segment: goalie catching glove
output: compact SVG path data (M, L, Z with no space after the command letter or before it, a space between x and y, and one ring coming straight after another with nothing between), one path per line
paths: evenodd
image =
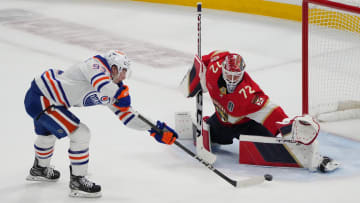
M161 143L170 145L173 144L178 137L177 133L163 122L157 121L156 127L161 131L161 134L158 133L155 129L151 128L151 130L149 130L151 136L153 136L156 140L157 141Z
M305 116L297 116L294 118L290 120L291 119L285 119L281 122L276 123L279 129L281 134L286 138L290 138L291 140L295 141L304 145L309 145L313 143L319 134L320 126L312 117L308 115L303 115Z

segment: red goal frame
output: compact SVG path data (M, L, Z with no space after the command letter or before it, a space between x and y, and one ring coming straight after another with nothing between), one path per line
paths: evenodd
M355 6L348 5L341 3L331 1L327 0L303 0L302 7L302 113L304 114L308 114L309 107L308 82L308 27L308 15L309 3L320 5L346 11L360 14L360 8Z

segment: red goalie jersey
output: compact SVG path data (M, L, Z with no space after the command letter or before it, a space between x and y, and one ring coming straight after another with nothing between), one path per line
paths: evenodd
M210 116L203 117L203 123L202 140L197 137L196 141L201 142L205 150L211 152L211 144L214 143L222 145L232 144L234 139L240 139L242 135L263 136L267 137L276 136L280 129L283 136L299 134L299 137L310 137L313 142L318 133L319 127L311 124L315 124L301 116L302 121L299 120L295 131L293 131L293 124L294 120L284 120L287 116L281 107L275 104L252 79L245 71L245 63L243 58L238 54L225 51L214 51L209 54L202 57L195 56L193 67L188 72L185 76L181 84L181 88L187 97L194 97L202 88L203 92L208 91L215 107L215 113ZM331 171L337 168L338 164L323 158L318 154L316 145L293 145L273 143L266 143L247 141L240 141L239 146L239 163L246 164L273 166L304 167L313 170ZM200 147L200 151L199 156L202 156ZM327 163L332 163L328 166L327 167Z
M272 103L267 95L262 90L252 79L247 72L243 73L242 79L231 93L228 91L226 83L222 75L223 69L222 65L225 59L230 53L226 51L214 51L209 54L202 57L202 61L206 68L206 86L215 107L217 117L221 123L225 125L240 124L248 121L251 119L261 124L266 128L274 135L278 134L278 129L275 124L275 122L280 121L287 117L282 108Z

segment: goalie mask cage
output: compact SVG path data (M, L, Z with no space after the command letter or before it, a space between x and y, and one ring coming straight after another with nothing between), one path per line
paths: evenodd
M303 92L302 101L303 114L309 114L317 118L321 121L329 121L360 118L360 0L303 0L302 11L302 52L303 56L302 67L302 80Z

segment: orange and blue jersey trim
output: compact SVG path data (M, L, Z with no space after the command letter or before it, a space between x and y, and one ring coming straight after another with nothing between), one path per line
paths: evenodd
M124 112L128 111L130 108L130 106L121 107L116 105L117 104L114 104L112 105L118 109L120 110L118 111Z
M53 69L48 69L50 70L44 72L41 76L41 78L48 92L53 100L61 104L66 107L70 107L70 104L65 93L61 83L60 81L56 79Z
M101 91L102 87L103 87L107 84L111 82L111 79L109 75L108 77L105 73L101 72L103 73L96 74L96 75L92 77L90 82L93 87L99 92Z
M125 126L126 124L127 126L128 122L129 122L136 116L133 114L123 122Z
M127 123L128 123L135 117L135 113L134 115L131 111L127 111L123 112L119 110L114 113L117 115L119 115L119 119L125 124L123 125L127 125Z
M93 58L98 60L109 72L111 75L111 68L106 59L100 55L95 55L97 56L93 56Z

